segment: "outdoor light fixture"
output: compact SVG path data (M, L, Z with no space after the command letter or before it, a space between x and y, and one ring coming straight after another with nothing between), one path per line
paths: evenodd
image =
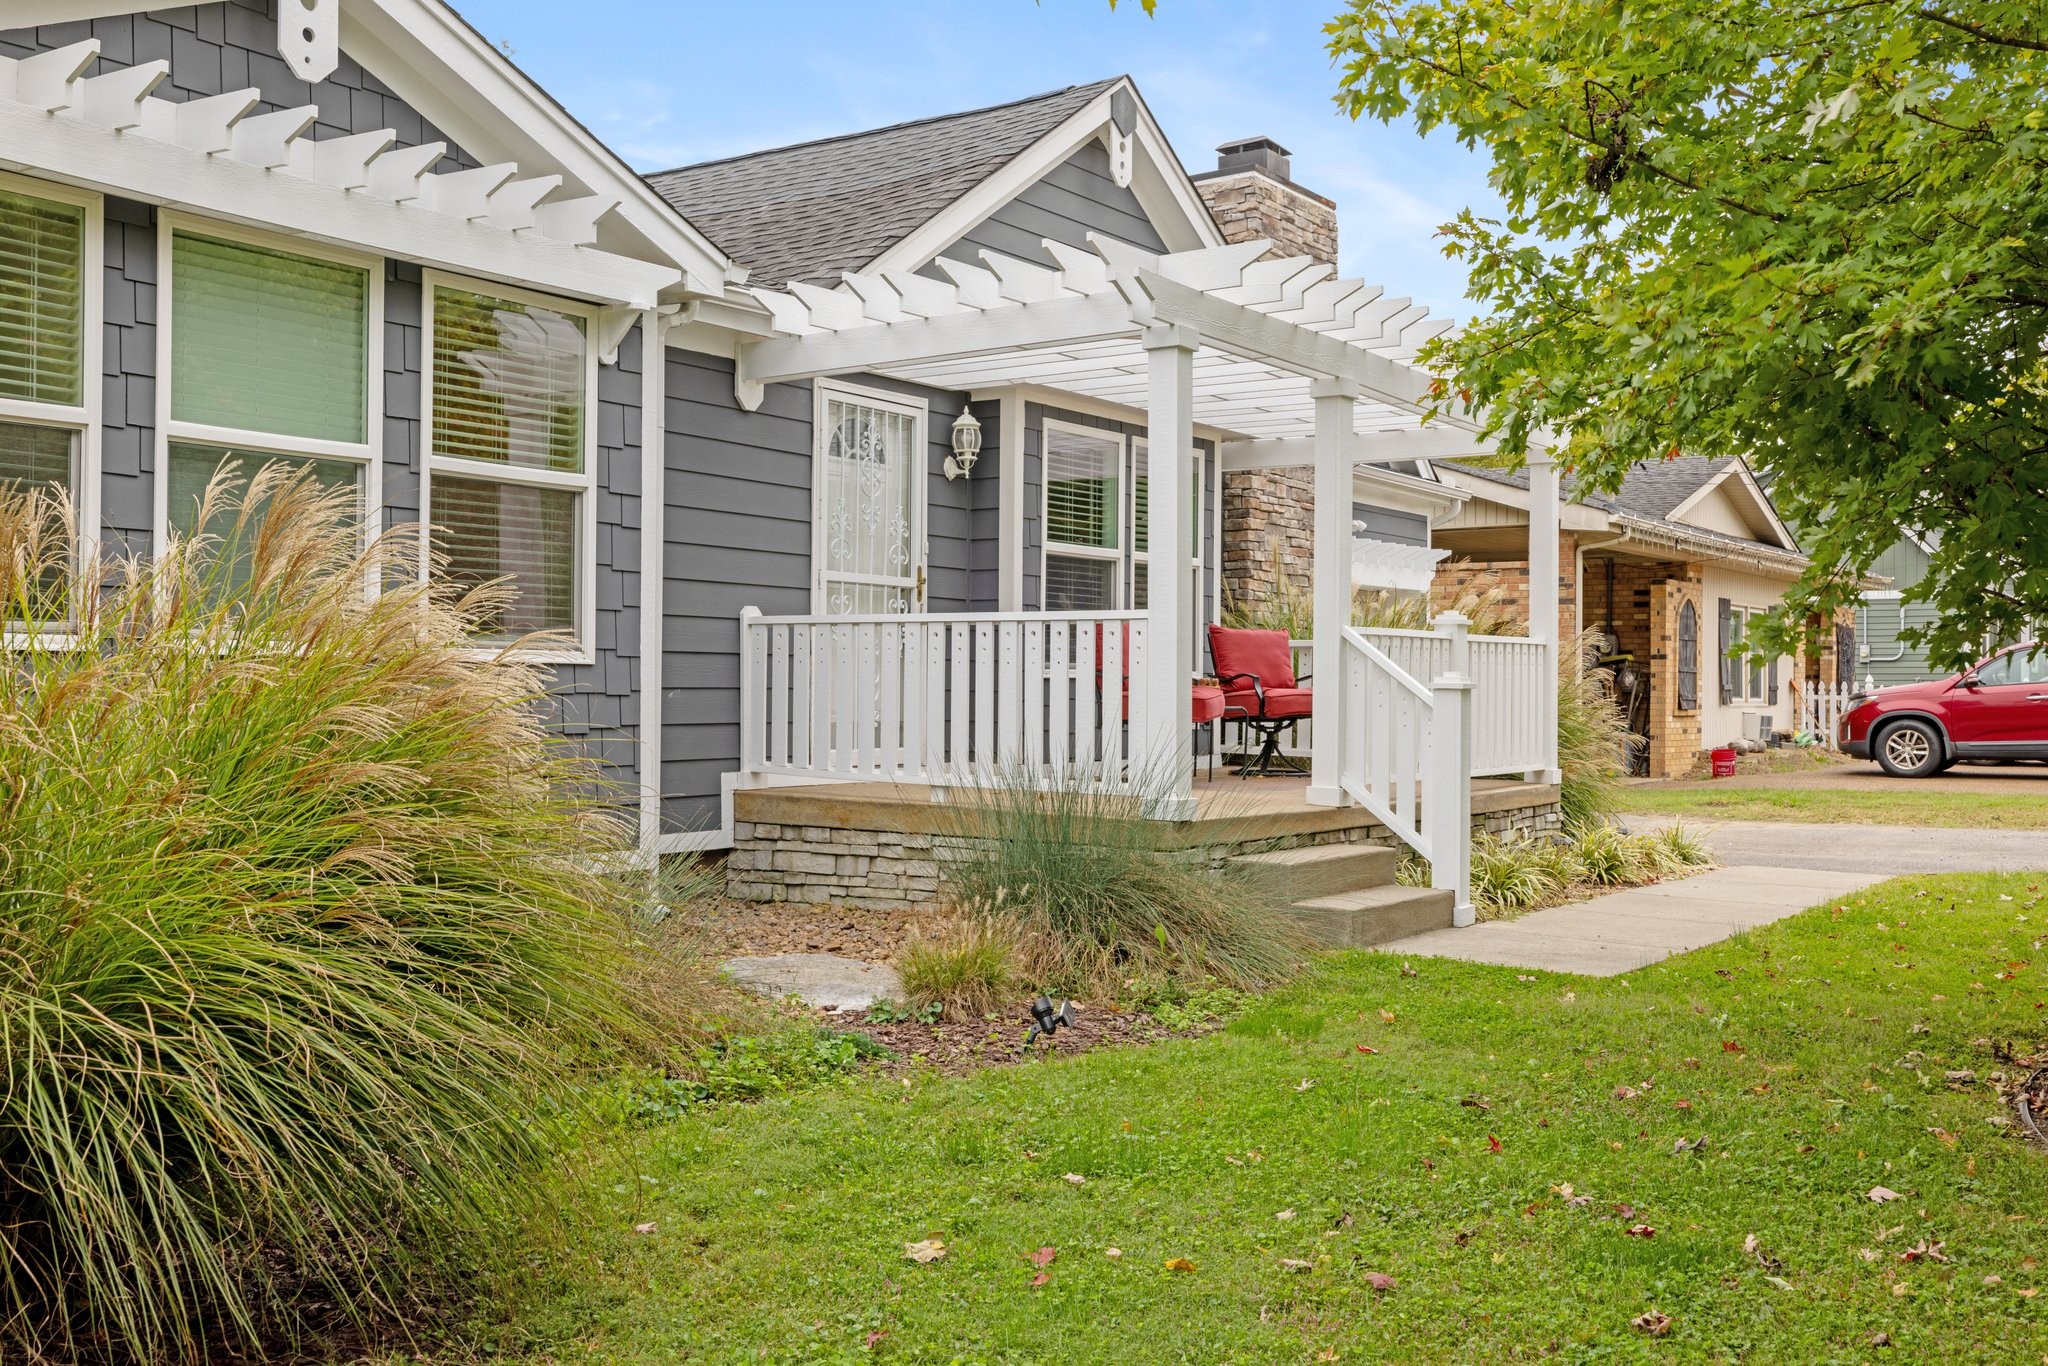
M1041 1036L1049 1037L1061 1026L1072 1028L1077 1022L1077 1017L1070 1000L1062 1002L1056 1009L1048 996L1042 995L1035 999L1030 1008L1033 1023L1024 1044L1024 1051L1028 1052L1032 1044Z
M968 410L963 410L951 427L952 454L944 462L944 472L949 481L969 476L978 459L982 444L982 433L980 424Z

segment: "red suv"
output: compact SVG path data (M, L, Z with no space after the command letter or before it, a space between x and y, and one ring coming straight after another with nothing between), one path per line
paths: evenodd
M1857 758L1874 759L1886 773L1896 777L1926 777L1946 769L1961 759L2048 759L2048 645L2032 641L1998 653L1960 675L1930 682L1894 686L1852 696L1849 709L1838 723L1841 750Z

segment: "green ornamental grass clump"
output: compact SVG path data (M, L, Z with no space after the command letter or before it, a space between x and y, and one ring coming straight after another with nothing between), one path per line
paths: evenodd
M591 773L548 737L533 706L545 680L516 647L489 661L463 649L501 598L489 589L446 600L418 585L419 543L394 532L363 548L353 499L268 467L241 489L217 482L201 522L220 536L175 544L155 563L76 563L64 505L25 491L0 492L0 596L12 621L9 665L0 676L0 1203L0 1355L178 1360L303 1330L302 1303L372 1317L410 1289L420 1264L516 1206L551 1144L545 1114L566 1112L566 1064L612 1025L621 919L591 859L618 841L614 822L593 809Z

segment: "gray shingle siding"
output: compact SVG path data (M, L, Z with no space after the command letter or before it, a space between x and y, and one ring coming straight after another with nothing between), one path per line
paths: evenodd
M420 520L421 444L425 397L423 391L423 288L420 268L408 262L386 262L384 327L383 510L385 527Z
M443 171L477 166L478 162L344 52L334 73L316 85L297 79L277 52L275 0L222 0L212 3L0 31L0 54L17 58L95 37L101 41L101 57L89 75L162 59L170 61L170 76L152 93L173 103L252 87L260 91L259 113L313 104L320 111L310 136L320 139L391 128L400 147L445 140L450 151L435 168Z
M749 604L768 614L801 614L810 611L812 392L808 384L769 386L757 412L744 412L733 397L733 363L728 359L672 348L666 354L664 596L663 600L662 829L667 834L715 829L721 817L721 775L735 770L739 754L738 615Z
M641 334L637 324L620 345L616 364L599 366L593 419L596 423L595 550L593 665L557 666L551 694L552 722L606 766L606 781L617 785L626 799L639 782L640 539L641 529Z
M1029 186L939 253L944 257L978 264L983 249L1048 266L1041 244L1045 238L1085 249L1089 232L1103 234L1151 251L1162 252L1167 248L1131 189L1116 186L1111 177L1108 152L1100 142L1091 142ZM919 273L944 278L938 267L927 265Z
M104 253L105 317L103 326L101 467L102 529L110 553L147 553L153 547L157 285L157 233L154 207L108 196L104 203Z

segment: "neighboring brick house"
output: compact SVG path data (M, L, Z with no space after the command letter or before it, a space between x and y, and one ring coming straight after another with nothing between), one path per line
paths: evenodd
M1224 469L1222 489L1223 536L1222 567L1227 599L1254 614L1274 599L1283 575L1297 600L1309 593L1314 523L1313 469L1307 463L1260 469ZM1336 204L1293 181L1289 150L1267 136L1221 143L1217 168L1190 176L1227 242L1271 239L1277 252L1334 264L1339 249ZM1438 482L1427 460L1359 466L1354 483L1353 523L1357 539L1356 575L1363 586L1397 590L1421 586L1415 566L1426 568L1432 527L1455 514L1464 496ZM1389 316L1411 309L1408 299L1379 300L1374 307Z
M1750 663L1730 656L1755 617L1775 607L1808 562L1762 486L1740 458L1686 457L1635 467L1614 496L1568 492L1558 539L1559 630L1566 640L1585 630L1600 634L1602 657L1616 661L1621 694L1634 732L1642 737L1641 770L1652 776L1675 776L1692 768L1703 749L1730 744L1756 726L1775 733L1798 728L1797 696L1809 680L1838 681L1834 639L1816 655ZM1436 531L1436 542L1452 553L1436 574L1440 589L1495 588L1526 612L1529 588L1527 475L1476 465L1440 460L1440 477L1472 494L1460 512Z

